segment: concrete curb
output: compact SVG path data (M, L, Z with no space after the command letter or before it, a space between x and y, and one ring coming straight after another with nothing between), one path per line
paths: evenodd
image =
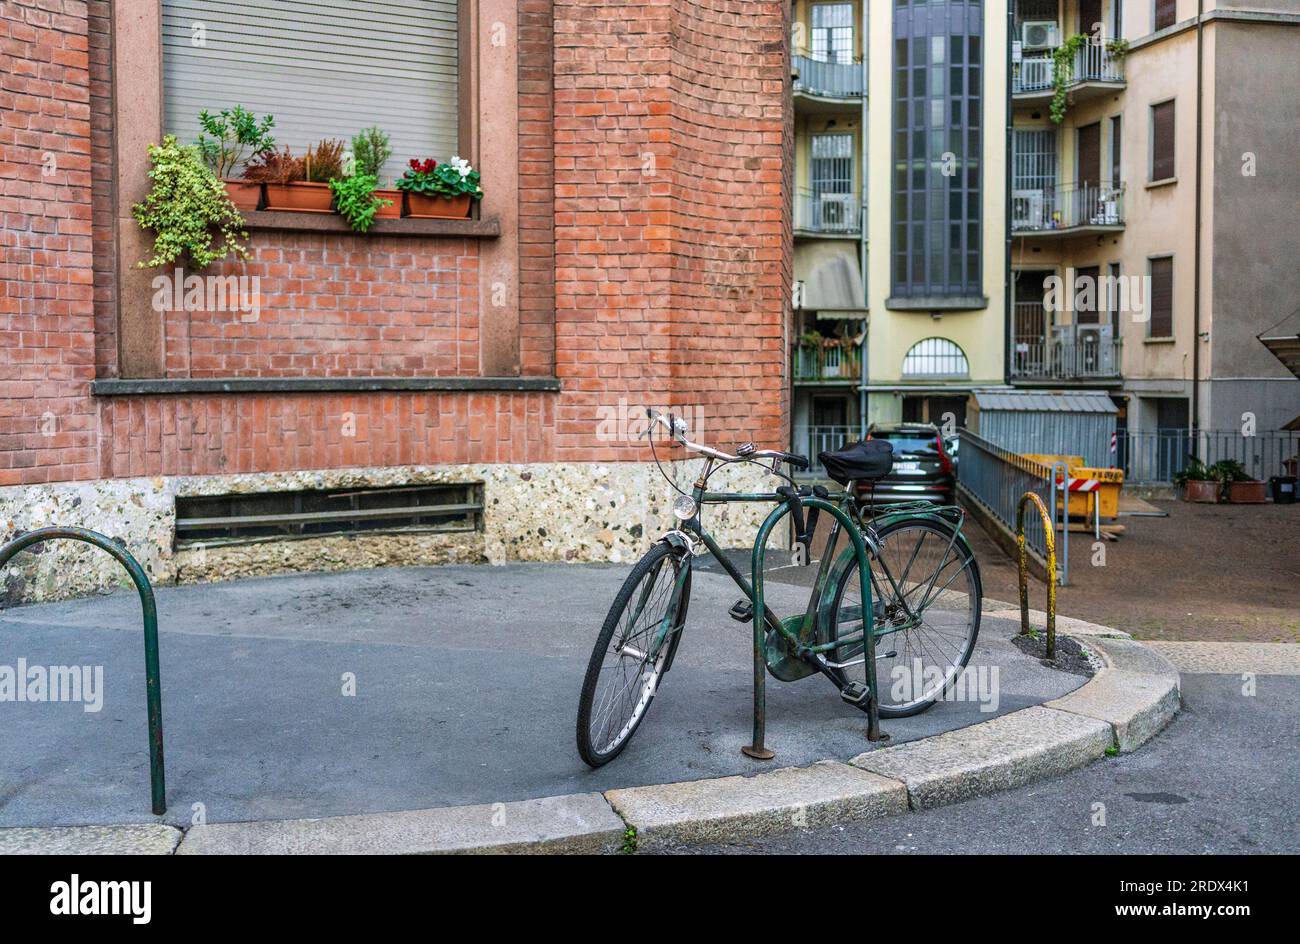
M185 833L164 824L36 829L0 829L0 852L247 854L600 853L628 848L628 830L635 830L637 848L660 849L675 844L717 842L851 819L882 817L994 793L1078 768L1114 749L1133 751L1160 731L1180 708L1178 672L1165 656L1115 630L1075 620L1058 620L1058 627L1101 655L1106 666L1087 683L1062 698L940 735L861 754L847 763L826 760L803 768L780 768L752 776L737 776L503 803L312 819L219 824L192 827Z
M22 828L0 828L0 855L168 855L174 852L183 835L180 829L164 824L120 825Z
M585 793L514 802L300 820L264 821L197 826L189 829L176 852L180 854L350 854L517 853L604 853L618 850L626 827L599 793Z
M607 791L605 797L620 817L637 831L637 849L676 844L721 842L740 837L751 837L803 827L825 825L845 819L875 819L907 810L907 791L902 783L834 761L822 761L807 767L780 768L753 776L738 776Z

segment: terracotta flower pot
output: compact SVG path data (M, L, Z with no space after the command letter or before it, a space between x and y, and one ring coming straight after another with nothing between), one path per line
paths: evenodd
M456 197L447 197L440 195L432 195L419 194L407 191L406 195L405 216L413 218L456 219L463 219L469 216L471 198L467 193Z
M402 216L404 192L397 189L376 189L375 196L392 201L390 206L379 208L376 214L376 219L398 219Z
M1228 491L1228 500L1232 503L1265 503L1267 499L1267 483L1257 480L1235 481L1229 484Z
M262 182L240 179L223 179L228 197L237 209L253 211L258 210L261 204L263 195L263 186Z
M1216 480L1193 480L1187 482L1184 488L1184 500L1188 502L1203 503L1215 503L1219 502L1220 483Z
M328 183L316 183L301 181L296 181L286 184L266 183L266 209L327 214L331 212L333 195Z

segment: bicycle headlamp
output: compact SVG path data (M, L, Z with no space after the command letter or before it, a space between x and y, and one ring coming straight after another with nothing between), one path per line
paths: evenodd
M694 517L697 511L697 506L695 501L690 496L682 495L674 500L673 513L679 520L686 521Z

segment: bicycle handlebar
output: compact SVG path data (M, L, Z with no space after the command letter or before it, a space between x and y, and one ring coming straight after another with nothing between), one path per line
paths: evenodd
M689 450L723 462L737 462L766 459L772 459L806 470L810 464L805 457L777 450L756 450L751 447L749 451L734 455L722 451L690 440L686 437L687 427L684 421L673 414L664 414L647 406L646 413L651 422L644 435L648 436L652 434L655 425L662 425L668 431L670 438Z

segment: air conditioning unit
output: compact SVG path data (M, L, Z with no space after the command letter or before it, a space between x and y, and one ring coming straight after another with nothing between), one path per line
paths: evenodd
M1018 189L1013 191L1012 210L1012 229L1042 229L1044 224L1044 192L1040 189Z
M819 196L820 207L819 220L820 228L824 230L837 231L849 231L853 229L854 219L854 198L853 194L824 193Z
M1043 49L1058 46L1058 29L1056 21L1026 21L1021 24L1021 41L1024 49Z

